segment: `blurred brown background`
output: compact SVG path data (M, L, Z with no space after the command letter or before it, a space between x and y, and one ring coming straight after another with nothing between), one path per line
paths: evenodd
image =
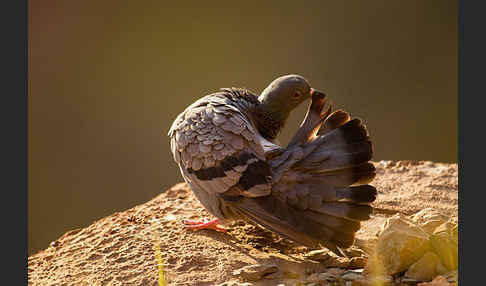
M34 0L30 3L29 74L29 164L28 239L29 255L43 248L68 230L86 226L100 218L145 202L182 179L170 155L167 132L175 116L196 99L221 87L238 86L259 92L276 77L295 72L306 77L314 87L325 91L336 106L364 119L374 140L375 161L408 159L457 162L457 1L440 0L302 1L179 1L184 4L168 4L163 1L68 1ZM303 118L307 105L302 105L292 117L281 139L284 144Z

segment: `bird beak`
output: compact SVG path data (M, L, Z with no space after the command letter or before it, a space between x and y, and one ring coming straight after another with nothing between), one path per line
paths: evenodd
M322 100L327 96L324 93L313 88L312 87L310 91L311 99L312 101L312 98L316 98L313 100Z

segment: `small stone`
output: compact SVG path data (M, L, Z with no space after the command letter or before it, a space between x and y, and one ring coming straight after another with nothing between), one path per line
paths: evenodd
M338 276L344 273L345 271L344 269L340 268L328 268L327 270L326 268L326 273L332 274L333 275Z
M419 281L415 279L406 277L401 277L403 278L399 281L402 283L414 285L421 281Z
M51 248L52 247L56 247L60 245L60 242L57 240L50 243Z
M304 255L304 257L310 260L321 262L325 261L330 258L330 255L328 250L326 249L319 249L321 250L317 250L311 251Z
M366 253L361 249L356 247L352 247L345 250L346 255L350 257L361 257L366 256Z
M442 276L447 279L448 282L452 283L457 282L458 275L458 271L456 270L452 271L451 271L443 274Z
M396 165L396 162L394 161L389 161L389 160L387 161L383 160L379 162L382 167L387 168L392 167Z
M249 265L233 271L233 275L238 276L245 280L252 281L257 281L261 279L266 275L268 275L274 273L278 271L278 267L274 264L257 264L255 265Z
M361 277L362 279L362 275L357 273L351 272L347 272L340 276L342 277L340 278L344 278L343 279L348 281L351 280L351 281L360 279Z
M328 282L343 281L343 280L340 276L344 271L338 273L334 272L330 271L332 272L325 271L327 272L319 273L317 277L317 282L321 282L323 281ZM326 285L328 284L323 284Z
M324 273L317 274L319 275L317 277L319 282L319 280L322 281L331 281L335 280L337 276L333 274L324 272Z
M417 286L449 286L453 285L451 284L442 276L437 276L437 277L433 279L433 280L429 282L425 282L417 284Z
M176 216L172 214L169 214L166 216L161 220L166 221L167 221L167 222L176 220L177 218Z
M368 259L364 257L352 257L349 261L348 266L349 268L354 269L363 268L366 266Z
M345 268L347 267L349 263L349 259L344 257L337 256L337 255L331 252L326 249L319 249L321 250L317 250L311 251L305 255L303 256L306 258L310 260L316 261L326 265L328 267L332 267Z

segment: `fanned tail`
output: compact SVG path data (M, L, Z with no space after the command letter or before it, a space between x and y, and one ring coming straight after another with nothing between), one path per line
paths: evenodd
M359 119L350 119L349 113L339 110L330 114L330 109L321 115L322 104L314 104L314 97L313 104L318 106L313 110L311 106L304 122L284 153L271 159L270 163L274 166L274 173L278 180L273 186L271 195L252 199L244 198L235 205L238 210L247 217L282 236L301 244L312 247L322 245L339 255L343 255L341 248L346 248L354 244L355 234L360 229L360 222L369 219L372 212L371 204L376 198L377 192L375 188L368 184L374 179L376 172L374 165L368 161L372 158L372 145L365 127ZM320 127L318 135L316 135L316 126ZM320 103L324 101L322 96Z

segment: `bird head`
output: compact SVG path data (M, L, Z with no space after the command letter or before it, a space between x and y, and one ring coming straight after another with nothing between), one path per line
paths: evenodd
M301 103L307 99L311 99L311 87L305 78L299 75L286 75L278 78L271 82L268 87L264 89L259 98L262 103L277 106L283 111L291 111Z
M299 75L292 74L279 77L272 82L270 84L267 88L265 88L259 97L259 100L262 104L267 112L280 118L277 119L284 121L286 120L292 110L293 110L301 103L312 98L312 95L318 91L312 88L306 79Z

